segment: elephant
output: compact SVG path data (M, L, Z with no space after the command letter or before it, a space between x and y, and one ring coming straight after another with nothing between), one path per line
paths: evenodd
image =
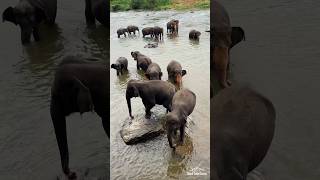
M151 63L148 67L147 72L146 70L145 77L146 75L147 79L152 80L161 80L161 78L163 74L162 74L160 66L156 63Z
M139 34L139 28L138 27L133 25L130 25L128 26L127 27L128 33L131 35L132 32L135 36L135 33L137 30Z
M149 119L151 116L151 111L150 111L156 104L161 105L163 105L167 110L167 112L172 110L171 109L171 102L174 95L176 91L175 92L175 88L171 83L164 81L158 80L146 81L134 80L130 80L127 85L126 93L127 107L128 105L129 114L130 118L134 118L132 115L131 102L131 98L136 97L140 97L145 107L145 113L146 111L145 117Z
M154 34L155 38L158 38L158 36L160 40L163 39L163 28L159 27L160 26L155 26L153 30L154 30Z
M199 40L199 38L201 34L202 33L196 30L191 30L189 33L189 39L198 40Z
M137 60L137 64L136 66L138 70L141 69L146 72L148 68L148 67L152 62L152 60L148 57L142 54L138 51L133 51L132 53L131 51L131 56L133 57L136 62Z
M69 168L69 157L66 127L66 117L71 114L78 112L81 114L91 111L95 111L101 118L103 127L108 137L110 137L109 124L110 113L108 108L109 106L109 68L102 64L94 62L87 62L76 57L66 57L59 65L55 73L54 79L51 90L51 97L50 112L59 149L60 153L62 168L63 172L71 179L76 178L76 173L71 171Z
M154 37L154 27L145 27L147 28L143 28L142 31L143 39L146 35L150 35L150 37Z
M167 34L168 32L171 33L178 33L179 20L176 20L174 19L170 21L167 23Z
M247 86L242 86L234 85L221 91L211 99L211 121L213 124L213 142L212 146L214 155L211 160L218 180L244 180L247 178L247 174L259 165L264 158L271 144L274 135L276 114L275 109L271 101L254 90Z
M242 41L245 41L245 34L244 30L240 27L232 27L231 39L231 43L229 47L229 50L235 46L237 44Z
M20 0L15 7L10 7L6 8L2 15L3 22L7 21L11 22L16 25L19 25L21 33L21 40L22 44L26 44L30 42L31 34L33 34L34 40L39 41L40 40L39 29L40 23L44 22L48 25L54 25L56 17L57 11L57 0Z
M119 57L116 61L117 62L113 64L112 63L111 68L116 69L117 73L117 75L124 74L124 71L128 71L127 66L128 68L128 62L127 58L123 57Z
M107 26L109 25L109 21L110 17L109 13L110 11L110 6L108 1L106 0L85 0L85 13L86 21L88 25L93 25L95 24L95 20L98 20L102 25Z
M187 120L187 118L193 111L196 104L196 96L193 92L188 89L184 89L177 91L173 97L172 101L171 110L166 116L166 124L167 136L169 144L171 148L175 149L175 147L172 142L172 136L173 134L177 134L177 130L179 129L180 137L180 142L183 143L185 134L185 128Z
M168 76L169 81L173 83L178 85L180 87L182 83L182 78L185 74L186 76L187 71L182 69L182 67L180 63L174 60L173 60L168 64L167 68Z
M235 45L241 41L245 39L245 37L243 29L239 27L231 27L230 23L230 19L228 13L224 7L220 3L215 0L212 0L211 3L210 19L211 23L211 31L210 29L211 35L211 44L213 44L211 51L213 54L213 69L216 76L222 88L225 88L231 86L231 81L228 80L227 70L229 66L229 58L230 49Z
M125 35L123 36L126 37L126 33L128 33L128 30L125 28L119 28L117 31L118 38L120 38L121 35Z

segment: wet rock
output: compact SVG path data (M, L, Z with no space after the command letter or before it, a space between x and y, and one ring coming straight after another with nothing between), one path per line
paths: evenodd
M140 142L143 142L147 140L151 139L159 135L164 132L164 127L163 129L162 121L156 118L156 117L152 115L150 119L146 119L145 117L136 117L133 119L127 118L124 123L122 127L122 130L120 130L120 134L124 142L128 145L136 144Z
M146 48L154 48L158 47L158 43L157 42L151 43L149 42L148 44L143 47Z

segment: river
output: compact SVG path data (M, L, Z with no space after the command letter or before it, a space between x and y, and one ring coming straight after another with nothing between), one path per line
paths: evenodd
M118 57L123 56L127 58L129 63L128 67L129 73L118 78L114 69L110 69L111 128L110 151L111 163L111 179L127 179L209 179L210 137L209 103L210 92L209 87L210 79L209 81L210 67L209 63L210 41L210 34L205 32L210 26L209 10L202 11L178 11L139 12L131 11L127 12L111 13L110 46L110 63L115 62ZM180 153L173 153L169 146L167 138L165 134L159 136L146 142L135 145L126 145L123 141L119 132L124 122L128 117L128 111L125 96L126 84L131 79L144 79L143 73L137 71L135 62L129 53L136 50L148 56L161 67L163 74L162 80L167 80L167 65L172 59L180 62L183 68L187 70L187 74L183 78L183 86L193 91L197 97L196 107L188 119L187 135L184 146L181 148ZM151 26L159 26L164 28L164 40L159 43L157 48L143 48L152 39L148 38L142 39L142 34L125 38L124 37L118 38L116 33L117 29L131 24L136 25L140 28ZM179 19L179 33L178 37L167 36L166 31L166 23L172 19ZM144 107L139 97L132 100L133 115L137 118L142 118L144 115ZM161 106L156 106L151 110L157 119L163 119L165 115L165 109ZM197 29L202 33L198 42L189 40L188 36L190 29ZM194 171L198 172L198 168L207 175L197 176L187 175Z

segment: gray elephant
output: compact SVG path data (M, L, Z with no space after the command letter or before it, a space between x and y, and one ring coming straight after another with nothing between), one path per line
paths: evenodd
M201 34L202 33L196 30L191 30L189 33L189 39L195 40L199 40L199 38Z
M85 0L85 12L86 20L87 24L91 25L95 24L95 20L97 20L102 24L106 26L109 25L109 21L110 17L109 13L110 11L110 6L107 0Z
M132 32L135 36L135 34L137 30L139 34L139 28L138 27L133 25L130 25L128 26L127 27L128 33L131 35Z
M241 29L237 27L232 28L230 24L230 19L228 13L224 7L220 3L215 0L211 0L211 16L210 20L211 28L210 33L211 31L211 44L213 44L211 51L213 56L213 66L212 66L214 73L218 80L218 81L222 88L228 87L231 85L231 81L228 80L227 70L229 66L229 57L230 49L244 38L244 32L242 28Z
M214 156L211 160L218 180L245 180L248 173L258 166L265 156L271 144L274 134L276 113L273 105L269 100L250 88L248 87L234 85L230 88L226 88L219 92L211 101L211 121L213 124L213 152Z
M126 37L126 33L128 33L128 30L125 28L119 28L117 31L118 38L120 38L121 35L125 35L123 36Z
M125 71L128 71L127 66L128 68L128 62L127 58L123 57L119 57L116 61L116 63L112 64L111 67L112 68L116 70L117 71L117 75L121 75L119 74L123 75Z
M161 105L162 105L168 110L166 111L171 111L171 102L173 97L175 93L175 88L171 83L164 81L158 80L148 81L130 80L127 85L126 93L127 107L128 105L129 115L133 120L131 105L131 98L136 97L140 97L145 107L145 111L146 113L145 117L150 119L151 114L151 110L156 104Z
M73 113L78 112L81 114L91 111L95 111L101 118L103 127L109 138L109 123L110 113L108 108L109 104L109 69L105 65L91 62L86 62L75 57L67 57L61 62L56 71L51 91L51 97L50 112L58 145L60 153L62 167L63 171L70 179L74 179L77 175L69 170L69 157L66 127L66 117Z
M145 27L147 28L143 28L142 31L143 38L148 35L150 35L150 37L154 37L154 27Z
M21 39L23 45L30 42L31 35L32 33L35 41L40 41L39 30L39 26L43 21L48 25L54 25L57 11L57 0L20 0L15 7L9 7L4 11L2 15L3 21L7 21L11 22L16 25L19 25L21 32Z
M187 118L193 111L196 104L196 95L191 91L187 89L183 89L178 91L177 91L173 97L172 101L171 112L169 112L166 116L166 122L167 136L170 147L175 149L175 146L172 141L173 134L177 134L177 130L179 130L180 136L180 143L183 143L185 134L185 127L187 122Z
M152 62L152 60L148 57L147 56L142 54L138 51L133 51L132 53L131 51L131 56L133 57L136 62L137 60L137 62L136 66L138 70L141 69L146 72L148 68L148 67Z
M161 78L163 74L162 74L160 66L156 63L151 63L148 67L147 72L146 70L145 77L146 75L147 79L152 80L161 80Z
M178 33L179 20L176 20L174 19L172 20L167 23L167 33Z
M163 39L163 28L159 27L160 26L155 26L154 29L153 28L155 38L157 38L158 39L159 37L159 40Z
M168 77L169 81L173 83L178 85L180 87L182 83L182 78L185 74L186 76L187 71L182 69L182 67L180 63L176 61L172 60L168 65L167 67Z

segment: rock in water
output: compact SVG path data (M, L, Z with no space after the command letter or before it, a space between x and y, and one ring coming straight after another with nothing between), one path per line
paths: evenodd
M155 137L159 135L164 132L163 126L161 121L160 119L156 119L155 116L152 115L150 119L146 119L145 117L135 117L134 119L130 119L130 118L126 119L122 127L122 130L120 130L120 134L124 142L128 145L130 145L145 141Z

